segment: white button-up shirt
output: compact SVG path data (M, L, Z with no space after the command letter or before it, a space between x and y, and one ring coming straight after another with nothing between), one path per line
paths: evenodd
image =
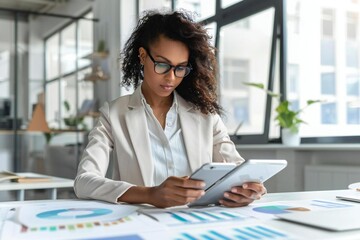
M144 105L146 112L146 116L149 134L152 157L154 165L153 185L156 186L162 183L167 178L170 176L176 176L181 177L190 175L191 171L185 147L178 114L178 106L176 96L174 93L173 104L166 115L165 126L164 130L154 115L152 110L149 104L147 104L146 100L142 94L142 102Z

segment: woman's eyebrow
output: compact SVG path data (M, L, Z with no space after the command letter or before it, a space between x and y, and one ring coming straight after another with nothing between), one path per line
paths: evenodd
M172 62L168 59L167 58L160 55L155 55L155 57L161 58L165 60L167 63L172 64ZM184 64L188 64L188 61L183 61L185 62L181 62L178 64L173 66L175 66Z

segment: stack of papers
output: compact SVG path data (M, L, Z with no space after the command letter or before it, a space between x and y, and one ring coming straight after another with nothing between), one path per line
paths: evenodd
M8 171L3 171L1 172L0 173L0 182L8 180L15 182L22 183L43 182L50 181L50 178L45 176L29 176L19 175L15 173Z

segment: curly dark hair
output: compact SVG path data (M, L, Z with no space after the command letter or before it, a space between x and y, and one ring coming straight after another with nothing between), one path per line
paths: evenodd
M216 80L217 74L217 64L215 54L215 49L210 42L210 37L207 33L203 25L194 21L190 13L183 11L178 11L167 13L161 13L157 11L147 11L143 17L138 22L137 26L128 40L121 55L122 61L122 70L124 74L122 81L122 85L137 87L143 78L140 71L141 67L138 55L138 49L141 47L148 49L150 44L155 42L162 35L170 39L184 43L188 48L190 53L189 60L193 70L184 79L176 89L179 95L192 104L204 114L213 114L221 112L221 108L217 101L217 84Z

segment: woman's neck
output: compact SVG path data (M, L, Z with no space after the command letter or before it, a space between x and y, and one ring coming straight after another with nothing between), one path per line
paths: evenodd
M145 98L147 103L152 107L150 108L170 108L171 104L172 106L173 98L173 93L170 95L166 97L153 96L145 91L142 92L142 93L144 97Z

